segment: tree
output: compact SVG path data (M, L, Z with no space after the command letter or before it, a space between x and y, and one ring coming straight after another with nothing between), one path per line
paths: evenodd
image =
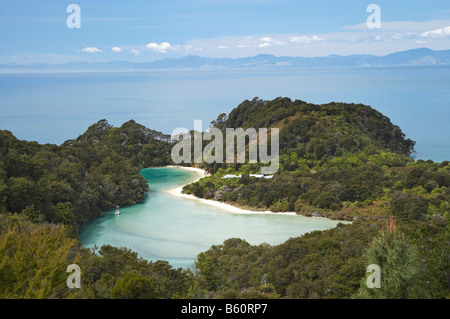
M227 117L226 113L221 113L216 120L210 122L212 123L209 123L213 126L219 126L223 124L227 119Z
M216 260L202 252L197 256L197 260L195 262L195 268L197 271L197 273L200 277L205 279L207 284L207 289L214 291L219 290L224 286L224 282L219 272L219 267Z
M40 222L42 221L44 216L40 210L37 209L36 210L34 205L30 205L32 206L29 206L23 210L22 210L21 214L27 217L31 222L36 223Z
M379 235L374 239L365 252L364 257L368 265L375 265L379 266L380 274L380 287L369 288L365 277L362 281L360 289L353 297L367 299L402 299L410 297L410 290L421 271L421 267L416 247L409 243L404 234L398 231L396 227L396 222L391 213L389 221L386 221L386 227L383 227Z
M111 291L111 298L116 299L152 299L156 298L155 290L154 286L150 280L137 273L126 273L123 278L119 280Z
M66 271L68 264L79 263L80 257L78 253L79 242L75 239L70 237L68 227L62 225L34 224L21 215L16 214L7 217L0 214L0 224L4 227L3 232L0 226L0 298L61 298L76 292L67 289L66 282L68 275Z
M57 223L61 223L67 225L74 225L76 220L76 218L72 204L69 202L60 202L54 207L53 211L54 222Z
M424 218L427 213L428 208L428 204L427 200L419 196L411 194L406 194L400 191L396 191L392 196L390 203L390 207L394 215L398 217L413 219L419 220Z
M0 160L0 213L6 211L5 202L7 201L7 197L8 191L6 182L7 176L7 175L4 169L3 170L4 165Z
M12 212L20 212L27 207L33 204L35 198L36 192L36 188L34 183L27 177L10 177L9 194L8 198L9 202L9 205Z

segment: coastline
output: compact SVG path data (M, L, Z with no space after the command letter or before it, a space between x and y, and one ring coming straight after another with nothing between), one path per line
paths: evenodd
M191 194L186 194L182 193L182 189L186 184L166 191L164 191L174 196L194 200L201 202L205 204L220 208L230 213L239 214L276 214L280 215L303 216L297 214L294 212L283 212L261 211L256 211L244 209L226 203L220 202L214 200L210 200L202 198L199 198ZM189 170L196 173L199 176L194 180L189 182L188 184L193 183L197 181L206 176L211 176L205 170L197 168L181 166L168 165L164 167L179 168ZM326 218L320 217L323 219L328 219Z

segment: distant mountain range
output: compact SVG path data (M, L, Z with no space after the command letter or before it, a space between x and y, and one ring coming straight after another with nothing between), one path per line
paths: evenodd
M243 58L210 58L191 55L180 58L166 58L150 62L111 61L107 62L73 62L62 64L6 64L0 65L0 72L4 72L61 71L73 72L82 71L134 71L157 70L195 70L208 69L227 70L250 69L315 69L377 67L404 66L450 65L450 50L442 50L438 51L425 48L416 49L398 52L383 56L367 55L351 55L347 56L331 55L323 57L301 57L277 56L266 54Z

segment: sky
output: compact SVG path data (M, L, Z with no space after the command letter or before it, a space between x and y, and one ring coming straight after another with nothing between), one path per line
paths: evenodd
M362 54L384 55L389 53L423 47L438 50L450 49L450 0L430 0L426 1L408 0L369 0L238 0L69 0L22 0L18 1L0 0L0 64L13 63L62 63L78 61L100 61L125 60L138 62L190 55L237 58L266 54L281 56L314 56ZM79 10L67 10L71 4L75 4ZM368 10L373 3L377 8Z

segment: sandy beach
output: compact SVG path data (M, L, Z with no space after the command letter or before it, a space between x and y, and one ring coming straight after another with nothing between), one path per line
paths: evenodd
M293 215L298 215L294 212L289 212L279 213L268 211L255 211L243 209L236 207L232 205L220 202L213 200L203 199L190 194L183 194L181 189L185 186L183 184L182 186L168 190L167 192L174 196L180 197L184 198L198 201L203 203L209 205L220 208L228 212L238 214L270 214ZM198 176L194 181L189 182L189 184L197 181L206 176L211 176L206 171L198 168L179 166L170 165L165 167L178 168L188 170L195 172Z

